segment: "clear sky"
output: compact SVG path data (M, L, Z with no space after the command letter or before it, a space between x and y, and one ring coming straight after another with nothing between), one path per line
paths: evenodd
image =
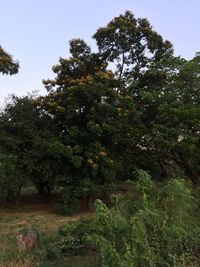
M45 90L41 79L52 78L53 74L51 70L52 65L56 64L60 56L65 57L69 57L68 48L68 43L71 38L82 38L93 47L95 44L91 37L95 32L98 27L104 26L114 17L122 13L126 10L130 10L134 13L136 17L144 17L148 18L154 29L164 37L173 43L175 51L175 55L180 55L188 59L192 58L195 54L195 52L200 51L200 36L199 32L200 26L200 0L94 0L0 0L0 43L3 48L14 56L20 63L20 69L18 74L13 76L0 75L0 103L9 94L14 93L18 95L22 95L33 90L39 90L39 93L44 94Z

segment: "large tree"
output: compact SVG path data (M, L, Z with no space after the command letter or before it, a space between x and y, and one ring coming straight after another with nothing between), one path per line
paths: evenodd
M104 27L98 29L94 36L97 42L100 56L114 67L116 79L120 82L118 89L119 95L125 99L132 98L132 105L135 105L137 112L137 122L129 123L130 128L126 128L130 138L126 138L123 145L124 153L120 154L128 161L131 168L139 167L153 172L154 176L161 177L166 177L177 171L181 171L195 183L199 180L199 159L198 155L199 143L199 109L198 105L199 101L199 53L194 59L187 61L181 58L177 58L173 56L173 48L170 42L165 40L157 33L152 28L147 19L136 19L132 13L128 11L123 14L115 18ZM128 107L123 106L131 117L130 101ZM127 169L124 163L123 172ZM136 115L135 111L132 116Z
M115 76L119 83L117 90L121 99L121 104L123 100L123 106L119 113L124 114L133 119L126 124L126 135L123 134L124 140L120 150L117 146L116 152L119 149L121 156L122 167L124 175L130 175L134 168L140 167L147 169L152 169L152 161L156 162L155 167L160 175L160 165L150 150L144 144L144 139L149 132L147 124L144 120L145 116L150 117L152 122L157 111L152 103L145 103L144 95L149 94L155 97L154 102L159 99L159 95L166 82L164 71L160 70L157 66L165 64L173 57L173 48L171 43L165 40L156 32L152 28L148 20L143 18L136 18L129 10L123 14L115 18L104 27L97 30L93 37L96 39L100 57L106 60L112 67L115 71ZM131 106L137 110L132 113ZM156 94L152 94L156 89ZM129 172L124 172L126 170Z
M75 39L70 42L71 57L67 59L59 58L59 64L53 66L53 70L56 75L55 79L44 81L48 92L47 96L41 98L37 103L51 115L55 123L59 140L66 146L70 148L72 153L71 166L66 174L65 188L70 188L70 192L76 197L76 193L72 191L79 189L79 195L94 193L100 186L104 190L114 181L116 174L127 177L137 166L137 157L142 151L140 144L143 134L143 125L140 118L140 110L136 110L136 96L130 86L137 82L151 67L156 62L164 61L172 56L172 46L168 41L164 41L161 36L154 31L146 19L136 19L130 11L113 19L105 28L100 28L93 37L97 40L98 53L92 53L91 49L83 40ZM132 160L129 155L133 156L132 151L136 154ZM114 68L113 72L109 68Z
M164 71L165 79L165 83L164 83L152 91L146 92L144 98L150 107L151 110L154 110L154 116L149 116L150 112L146 112L145 120L145 124L148 128L148 132L145 142L151 144L152 150L160 159L160 165L164 167L166 174L170 169L171 164L171 172L175 172L177 166L185 175L191 179L194 184L199 183L200 172L199 163L199 136L200 114L199 103L200 99L199 92L199 72L200 74L199 63L200 59L198 55L191 60L187 61L179 58L175 58L165 66L163 63L160 67L159 73Z
M117 118L118 95L116 91L117 83L112 72L107 69L107 63L99 57L99 55L91 52L90 48L83 40L75 39L70 42L70 51L72 56L68 59L60 58L59 64L53 67L53 71L57 74L55 80L48 80L44 81L45 85L49 92L47 96L41 98L38 102L53 118L56 125L58 140L70 151L71 155L65 163L69 167L62 184L66 190L65 195L70 202L70 198L89 196L97 193L97 190L106 191L113 182L115 177L115 167L110 148L118 137Z

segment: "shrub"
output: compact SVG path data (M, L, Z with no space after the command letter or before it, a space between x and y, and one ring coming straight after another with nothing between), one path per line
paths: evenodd
M69 222L66 226L61 227L58 232L48 237L40 234L39 242L36 251L37 258L39 258L40 266L52 266L49 264L60 262L67 258L86 255L90 255L95 256L94 253L95 249L92 244L87 241L86 236L87 234L91 234L95 232L93 221L91 218L87 218L80 221Z
M61 197L59 202L56 206L58 210L61 214L69 216L77 212L80 206L80 202L81 198L80 192L77 187L76 189L75 187L70 185L71 186L65 186L65 187L62 191Z
M191 227L190 211L192 210L194 201L190 189L186 187L184 180L178 179L172 179L158 191L147 172L138 171L138 181L136 187L138 195L136 201L131 203L134 208L130 207L130 203L124 200L120 200L118 196L115 197L115 206L111 209L107 209L109 208L98 199L95 204L96 210L95 222L96 228L96 234L88 235L88 239L92 244L96 246L101 256L102 266L108 267L117 266L121 267L144 266L177 266L185 261L190 255L190 260L193 256L190 249L192 244L188 243L194 235L189 230Z
M200 241L199 237L198 214L193 212L196 210L195 201L190 190L183 179L176 178L170 180L164 185L160 186L156 186L148 173L141 170L137 172L138 180L136 184L129 181L129 193L125 195L114 195L112 207L108 208L101 200L95 200L95 213L88 218L83 220L69 223L60 229L56 235L42 244L42 252L41 254L46 261L58 259L71 256L94 254L96 259L100 258L101 266L106 267L137 267L142 266L146 267L181 266L187 266L192 263L194 267L199 258Z

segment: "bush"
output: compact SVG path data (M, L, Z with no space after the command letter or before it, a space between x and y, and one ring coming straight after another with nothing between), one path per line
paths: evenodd
M92 244L87 241L86 236L87 234L91 234L95 232L93 221L91 218L87 218L80 221L70 222L65 226L60 228L58 232L48 237L43 236L45 235L40 235L38 245L36 249L36 255L39 260L40 264L39 266L58 266L56 265L50 265L54 263L56 264L63 261L65 259L78 256L89 256L96 257L95 253L95 249Z
M199 237L200 229L198 225L198 216L193 196L190 189L182 179L171 179L164 185L156 187L149 174L143 171L137 171L138 180L136 184L129 181L129 193L123 196L119 195L113 196L113 205L110 209L100 200L95 200L95 213L88 218L83 220L69 223L58 231L56 235L42 243L42 257L47 261L60 260L66 257L85 255L95 255L96 259L100 259L101 266L106 267L137 267L142 266L146 267L181 266L188 266L192 263L194 267L199 260L200 241Z
M72 186L66 186L62 191L61 197L59 202L56 206L59 212L64 215L68 216L72 215L77 212L80 206L81 197L79 189Z
M72 215L77 212L82 208L90 209L94 200L99 197L100 198L108 194L114 190L114 184L112 180L108 182L108 178L106 183L101 184L97 184L95 181L85 177L79 177L73 176L75 177L68 177L61 185L63 188L60 199L59 203L57 204L57 208L61 214L67 215L68 216ZM109 171L108 174L106 169L104 170L107 176L109 176ZM85 205L84 207L82 206Z
M92 244L96 246L101 256L102 266L116 267L149 266L180 266L190 260L194 259L194 255L192 250L195 240L191 241L196 235L188 230L195 227L197 231L196 224L192 223L190 213L193 208L194 201L190 189L186 187L184 180L178 179L171 179L162 189L158 190L152 181L150 176L146 172L138 171L138 181L136 187L138 195L131 207L130 200L121 200L117 195L115 198L115 206L110 210L98 199L95 204L96 210L95 222L96 228L96 234L88 235L88 239ZM197 243L195 246L199 246L199 240L196 239Z

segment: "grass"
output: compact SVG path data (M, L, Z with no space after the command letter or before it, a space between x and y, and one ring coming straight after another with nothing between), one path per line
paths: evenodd
M85 216L89 214L86 212L80 213L76 215L71 217L67 217L57 214L54 207L54 195L49 202L45 202L31 191L27 192L29 193L23 194L20 201L16 207L6 206L1 205L0 208L0 267L31 267L38 266L37 261L31 251L22 252L18 249L16 241L16 236L21 233L26 229L34 228L40 233L42 233L46 235L50 235L56 232L60 226L64 225L68 222L74 220L78 220ZM65 266L64 264L59 266Z
M57 202L59 195L59 190L53 193L50 199L46 201L36 194L36 190L31 186L23 188L19 201L14 206L10 205L4 205L0 202L0 267L34 267L39 265L34 255L34 251L21 252L17 246L16 237L25 230L30 229L35 229L40 233L45 234L47 237L53 235L60 227L65 225L70 221L79 220L84 217L89 215L88 211L81 212L74 216L68 217L58 214L55 209L55 203ZM41 267L48 267L55 266L62 267L60 266L83 267L91 267L98 266L96 257L92 255L80 256L67 258L64 262L54 263L47 262L45 266L44 263ZM87 210L83 205L83 210Z
M99 266L98 260L96 256L95 255L93 255L88 256L76 256L65 258L63 261L51 263L52 262L44 262L40 267L75 267L95 267Z

